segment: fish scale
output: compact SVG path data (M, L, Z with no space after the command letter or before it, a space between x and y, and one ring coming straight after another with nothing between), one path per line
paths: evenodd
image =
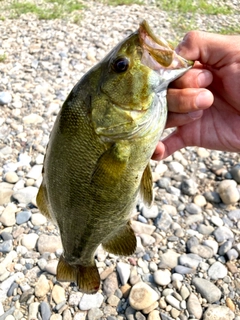
M153 34L144 20L138 30L119 43L102 61L87 72L75 86L64 103L58 115L51 134L44 161L43 180L37 198L39 209L58 226L63 246L63 253L57 266L57 280L75 281L82 292L94 293L100 288L100 278L94 259L95 252L100 243L108 252L121 255L131 255L136 247L136 238L131 227L130 216L139 193L147 205L151 205L153 197L151 169L149 161L160 138L165 125L167 115L166 92L169 82L180 76L190 68L192 63L178 56L165 41L158 38Z

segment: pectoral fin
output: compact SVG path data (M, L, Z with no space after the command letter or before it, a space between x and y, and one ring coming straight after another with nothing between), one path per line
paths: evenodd
M140 186L140 194L145 204L150 207L152 205L153 199L153 189L152 184L153 186L152 174L150 164L149 162L143 173Z
M75 265L71 265L65 260L63 256L61 256L57 267L57 280L62 281L70 281L76 282L82 292L89 294L92 294L97 292L100 286L100 277L96 265L89 266Z
M134 232L131 227L130 222L128 222L128 224L121 229L113 236L105 242L102 243L103 246L105 250L114 254L127 256L133 254L136 248L136 238Z
M43 215L49 220L53 222L53 220L50 214L48 206L48 202L46 190L43 184L44 183L42 183L39 189L36 200L37 201L37 205Z

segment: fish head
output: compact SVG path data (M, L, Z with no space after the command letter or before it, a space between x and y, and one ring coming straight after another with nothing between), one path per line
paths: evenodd
M156 109L161 107L161 99L165 100L166 92L168 84L180 76L193 66L193 62L184 59L177 54L164 39L158 38L153 34L146 21L142 21L138 30L129 36L112 50L101 63L101 74L97 93L92 97L92 119L96 133L103 137L113 140L135 138L136 136L145 134L151 119L162 112ZM165 120L161 122L161 127L164 126L167 115L165 111L164 116Z

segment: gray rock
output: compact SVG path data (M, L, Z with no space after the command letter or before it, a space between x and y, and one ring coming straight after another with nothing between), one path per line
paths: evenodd
M211 222L216 226L219 227L223 226L223 221L220 217L216 216L212 216L211 218Z
M230 172L234 180L239 184L240 184L240 164L238 164L232 168Z
M226 306L214 305L210 305L204 313L203 318L203 320L210 320L217 319L222 320L220 319L229 320L233 320L235 316L233 312L227 307Z
M227 227L225 226L223 226L218 228L213 232L215 233L213 233L218 243L221 243L225 241L230 239L234 239L234 235L232 231Z
M184 168L183 165L178 162L174 161L173 161L169 163L168 166L170 170L177 174L183 173L184 172Z
M124 285L128 282L130 275L130 265L126 263L122 262L118 262L117 265L117 271L121 281L122 285Z
M161 269L156 271L155 271L153 276L154 278L155 283L156 283L161 286L165 286L169 284L171 281L171 273L168 269L162 270Z
M203 217L202 214L196 214L188 216L185 220L185 223L188 225L190 225L201 222L203 221Z
M197 292L199 292L202 296L204 298L210 303L213 303L219 301L221 297L221 290L215 285L209 281L201 278L195 277L194 279L193 277L192 283L196 288Z
M27 174L26 177L29 178L36 180L40 177L42 173L42 169L43 165L34 165Z
M12 99L12 97L10 93L8 92L0 92L0 105L3 105L11 103Z
M234 260L238 258L239 254L238 255L237 249L236 251L233 247L233 249L230 249L226 254L228 258L228 260Z
M167 231L170 227L173 221L171 217L166 211L162 211L159 216L159 217L155 219L155 224L160 230Z
M204 224L199 224L197 229L199 233L203 234L204 235L209 235L213 233L214 229L215 228L210 225L207 225L207 226Z
M199 242L197 238L195 237L190 237L192 238L188 239L187 244L187 248L191 253L191 248L196 246L199 245Z
M201 214L202 210L200 207L193 203L190 203L186 205L186 211L191 214L198 215L196 214Z
M116 272L112 272L105 280L103 284L103 290L104 294L108 297L113 294L115 293L115 292L118 288L118 283L117 276Z
M4 242L0 243L0 252L4 253L8 253L13 250L13 244L12 240L5 240L7 241L2 241Z
M200 319L202 316L202 307L197 297L194 293L191 293L187 301L187 309L189 313L189 315L193 315L196 319Z
M26 222L30 219L32 214L31 215L31 211L20 211L16 216L16 223L20 225L21 224L25 223Z
M219 193L218 193L214 191L208 191L204 193L204 196L208 202L217 204L221 202L221 199Z
M215 280L222 279L226 276L228 271L227 269L221 262L217 261L218 262L213 263L208 270L208 275L211 279Z
M40 310L42 318L42 320L49 320L51 316L51 311L50 306L47 302L43 301L40 304Z
M177 265L175 268L175 272L181 274L181 275L188 274L192 274L196 273L196 269L191 268L180 265Z
M230 240L228 240L222 244L219 248L218 253L220 255L225 255L227 251L229 251L232 247L232 241Z
M239 220L240 220L240 209L235 209L237 210L233 210L228 213L228 218L236 222Z
M211 248L212 248L214 254L217 254L219 246L217 242L214 240L210 240L208 239L203 241L203 245L208 246Z
M171 180L169 178L163 177L160 179L159 179L157 183L159 188L165 189L169 188L171 184Z
M209 247L204 245L200 245L200 244L196 246L192 246L190 252L198 255L203 258L208 259L212 257L213 257L213 250Z
M183 182L181 184L181 189L184 194L189 195L191 196L196 194L198 190L198 186L196 182L194 180L190 179L185 179L187 180L183 180Z
M201 261L203 260L199 255L193 254L189 253L191 254L184 254L179 257L179 263L184 266L188 267L192 269L197 269L198 266Z

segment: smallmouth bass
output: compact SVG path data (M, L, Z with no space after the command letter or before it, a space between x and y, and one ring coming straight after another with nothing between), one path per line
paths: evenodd
M150 206L153 199L151 170L149 161L165 126L167 115L166 95L168 84L191 68L192 63L177 55L165 40L156 37L151 31L147 23L143 20L138 30L119 43L103 60L87 72L72 90L63 105L58 115L51 134L45 157L43 171L43 180L37 196L37 204L42 213L58 225L63 245L63 253L57 266L57 280L74 281L78 284L80 290L86 293L95 293L100 287L100 277L94 259L94 254L100 243L109 252L119 255L131 255L136 247L136 238L129 222L131 210L134 208L139 191L146 204Z

